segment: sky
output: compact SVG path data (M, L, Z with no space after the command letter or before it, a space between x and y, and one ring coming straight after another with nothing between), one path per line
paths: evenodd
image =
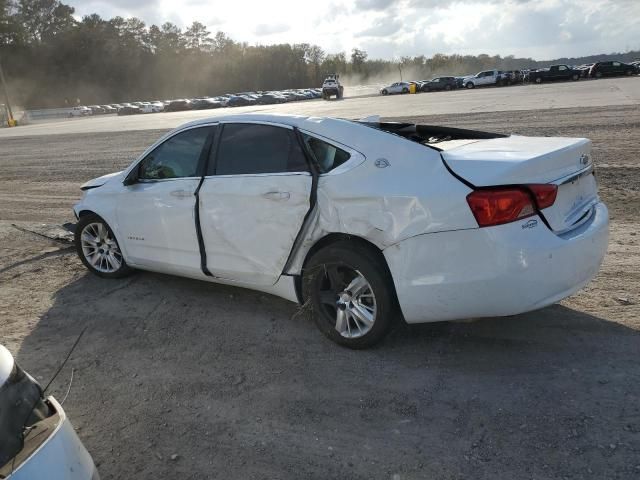
M531 57L538 60L640 50L640 0L476 0L468 1L426 0L354 0L347 2L332 0L244 0L240 2L215 0L62 0L75 8L78 18L96 12L104 18L136 16L149 24L161 24L168 21L184 28L196 20L206 25L212 33L222 31L235 40L264 45L279 43L309 43L319 45L328 53L349 52L354 48L364 49L371 58L397 59L406 56L461 53L477 55L481 53Z

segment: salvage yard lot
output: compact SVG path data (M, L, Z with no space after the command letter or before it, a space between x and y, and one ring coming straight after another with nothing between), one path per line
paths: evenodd
M27 370L46 381L84 326L89 328L66 369L53 385L53 395L63 398L73 368L74 378L65 407L105 479L145 478L440 479L480 479L637 478L640 474L640 215L640 108L636 105L393 118L530 135L585 136L592 139L601 195L612 213L610 248L599 276L584 291L555 306L530 314L472 322L398 327L378 349L356 352L345 350L325 339L294 304L260 293L146 272L115 282L88 275L72 248L14 228L36 229L38 223L58 224L73 220L70 208L79 195L78 185L88 179L123 168L165 130L27 136L0 139L0 338Z

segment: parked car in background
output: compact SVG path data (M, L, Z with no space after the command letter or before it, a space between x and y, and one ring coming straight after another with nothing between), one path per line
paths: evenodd
M0 478L10 480L99 480L99 475L92 459L75 432L60 403L53 397L45 398L42 387L16 363L12 355L4 346L0 345Z
M581 78L581 71L576 68L571 67L565 64L560 64L556 65L553 65L547 68L543 68L532 71L529 72L526 80L530 82L539 84L545 82L564 80L571 80L576 81Z
M133 105L125 105L120 108L119 108L117 112L118 116L124 116L128 115L141 114L142 112L141 108L137 106Z
M488 70L477 73L475 76L467 77L463 80L463 87L465 88L472 89L476 87L482 86L499 85L503 77L502 76L500 71L496 70Z
M120 278L139 268L249 288L279 296L308 306L318 328L333 341L352 348L365 348L382 339L397 318L412 323L513 315L546 307L582 289L597 273L608 244L608 210L599 197L591 157L591 142L585 138L529 137L408 123L357 122L341 119L283 115L244 114L203 119L183 125L158 140L125 170L85 182L81 200L74 206L76 250L81 261L92 273L107 278Z
M76 117L87 116L92 115L92 110L86 106L74 106L69 113L69 117Z
M439 91L446 90L446 91L458 88L458 84L455 77L438 77L431 80L422 83L420 89L420 90L424 92Z
M624 76L622 75L630 76L636 74L637 72L636 68L631 65L617 61L607 61L603 62L597 62L589 69L589 77L599 78L607 76Z
M171 101L168 105L165 105L164 111L167 112L184 111L192 109L192 105L190 100L184 99L175 100Z
M114 107L110 105L101 105L101 106L107 115L108 114L117 113L117 108Z
M213 109L220 108L224 105L212 98L203 98L197 99L192 101L192 110L198 110Z
M408 82L396 82L379 90L382 95L395 94L402 94L409 93L410 83Z
M92 115L98 115L106 113L104 109L100 106L96 105L93 105L88 107L91 111Z

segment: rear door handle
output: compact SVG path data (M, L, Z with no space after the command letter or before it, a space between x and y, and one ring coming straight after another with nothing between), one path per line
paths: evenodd
M288 192L275 191L271 191L263 194L263 198L264 197L271 200L288 200L290 197L290 193Z
M175 190L170 192L170 195L174 197L181 198L185 198L193 196L193 193L189 191L185 190Z

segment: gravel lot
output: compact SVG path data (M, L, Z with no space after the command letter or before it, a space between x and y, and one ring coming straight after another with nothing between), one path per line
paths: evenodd
M294 304L261 293L145 272L117 282L88 275L70 246L21 231L11 224L36 231L41 223L58 224L73 220L70 208L79 195L78 185L87 179L123 168L163 130L3 138L0 142L0 338L26 369L44 381L49 378L83 326L89 330L51 391L59 400L65 395L73 368L73 382L65 407L105 479L153 478L332 479L639 479L640 475L640 168L640 108L632 106L443 115L417 118L423 122L533 135L585 136L592 139L602 195L612 214L610 248L600 274L584 291L554 307L515 317L397 328L386 342L376 349L358 352L343 349L326 340Z

